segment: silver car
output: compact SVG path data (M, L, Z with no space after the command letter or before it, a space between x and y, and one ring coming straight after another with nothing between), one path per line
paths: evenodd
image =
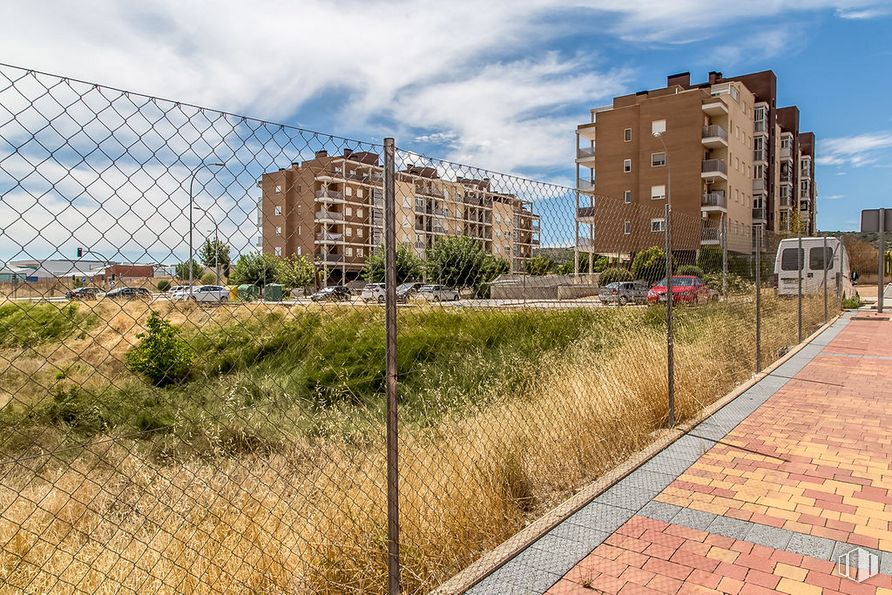
M457 301L459 298L459 292L455 290L442 285L423 285L418 291L417 295L419 299L427 301L439 302L444 301Z
M229 297L229 291L226 287L211 285L193 286L190 293L188 285L187 286L171 294L170 299L175 301L184 300L189 300L204 303L216 303L227 302Z
M599 289L599 297L602 303L624 305L629 303L636 304L643 304L647 303L647 296L649 288L642 281L626 281L622 282L613 282Z
M365 302L371 302L384 303L385 299L385 284L381 283L370 283L364 287L361 293L361 299Z

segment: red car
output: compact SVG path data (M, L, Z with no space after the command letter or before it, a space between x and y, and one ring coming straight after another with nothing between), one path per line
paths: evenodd
M707 303L711 298L711 293L708 287L696 276L672 276L672 283L673 303L679 303L696 304ZM647 297L648 303L665 302L667 293L666 280L665 278L653 286L649 291Z

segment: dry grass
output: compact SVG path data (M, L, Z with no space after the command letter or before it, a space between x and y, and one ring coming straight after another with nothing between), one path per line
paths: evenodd
M164 465L145 459L131 443L99 438L73 461L0 461L0 530L4 543L0 557L0 580L7 591L146 591L381 592L385 584L385 468L382 427L370 424L361 443L335 437L298 438L288 452L264 456L223 457ZM665 418L665 336L659 324L642 325L639 311L617 312L606 330L574 345L565 353L548 355L535 386L524 399L507 396L476 410L426 427L404 427L401 436L401 522L404 589L413 593L430 589L524 526L527 522L645 445ZM698 324L693 310L680 317L676 351L678 403L681 418L688 417L752 374L752 327L740 316L713 316L710 325ZM767 364L796 339L795 302L766 299L766 319L763 328L763 364ZM66 346L68 351L118 352L134 338L140 317L126 307L113 315L110 327ZM214 314L179 309L166 313L180 324L214 324ZM822 314L820 302L807 300L805 314L811 330ZM109 361L106 373L125 374Z

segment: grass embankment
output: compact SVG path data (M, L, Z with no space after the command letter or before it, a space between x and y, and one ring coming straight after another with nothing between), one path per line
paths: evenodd
M42 390L30 384L31 413L8 407L3 411L7 458L40 452L26 441L40 439L44 448L70 448L63 459L42 456L23 461L2 480L0 530L9 537L0 560L0 578L11 586L51 589L59 573L89 590L121 584L145 590L224 589L279 591L380 591L386 583L385 470L383 440L383 323L379 309L272 312L252 307L210 313L164 305L164 314L180 324L198 355L188 382L168 389L151 388L129 374L120 362L146 312L105 310L101 303L95 312L101 320L80 340L75 328L66 340L4 351L7 362L59 358L51 367L73 371ZM522 527L527 521L646 444L665 417L665 341L662 310L657 308L503 312L493 311L405 310L400 317L401 491L403 578L407 591L428 590ZM676 352L679 414L683 420L751 374L753 344L750 303L678 309ZM795 302L765 299L763 363L795 341ZM810 328L822 313L820 303L807 301L806 316ZM71 357L79 351L106 358Z

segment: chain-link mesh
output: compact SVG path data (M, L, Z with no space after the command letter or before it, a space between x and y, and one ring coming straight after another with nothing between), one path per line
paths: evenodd
M0 68L0 255L5 264L0 276L0 536L0 580L13 591L383 591L387 584L385 369L384 147L5 66ZM824 320L823 275L814 273L810 238L803 261L804 289L784 298L787 277L775 274L790 239L765 233L757 260L752 226L734 224L734 206L691 213L676 207L667 226L667 195L634 201L497 173L396 150L394 186L399 424L401 584L408 593L430 590L652 440L668 419L667 304L673 304L674 417L682 423L756 371L756 269L761 265L761 365L765 367ZM832 271L827 315L835 315L848 278ZM672 290L666 284L666 241L672 242Z

